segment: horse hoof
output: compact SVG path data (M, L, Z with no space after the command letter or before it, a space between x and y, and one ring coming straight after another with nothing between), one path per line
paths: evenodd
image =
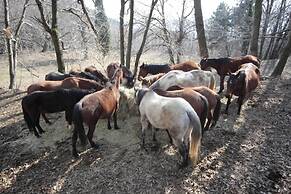
M117 126L113 127L117 130L121 128Z
M108 130L111 130L112 129L111 125L110 128L108 125Z

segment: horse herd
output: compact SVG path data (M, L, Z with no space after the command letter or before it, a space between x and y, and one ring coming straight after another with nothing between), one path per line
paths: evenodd
M69 125L74 125L72 140L72 153L75 158L79 156L76 146L78 136L82 145L87 144L87 138L92 148L99 148L98 144L93 141L94 130L99 119L108 119L107 127L111 130L111 117L113 116L115 130L119 128L117 121L117 113L119 105L120 94L119 89L121 83L130 88L134 87L135 93L135 101L139 108L142 131L142 138L141 145L144 149L145 139L145 129L152 128L153 141L156 141L155 133L157 129L166 129L171 142L176 146L182 157L181 167L187 166L190 159L194 165L198 162L201 142L203 133L217 124L221 110L221 103L219 94L224 90L224 78L228 75L226 98L228 98L225 113L228 113L228 108L233 95L238 96L238 115L244 101L259 84L260 74L259 67L261 62L255 56L248 55L236 58L201 59L200 64L189 61L174 65L142 64L139 69L138 82L129 69L116 63L108 64L106 71L107 75L103 74L93 66L86 67L84 72L71 71L69 74L53 73L47 74L44 81L40 81L29 86L27 90L28 95L22 99L22 108L25 121L30 131L34 132L35 136L39 137L44 131L39 122L41 114L46 122L51 124L45 114L65 111L65 118ZM215 73L210 71L213 67L221 79L219 92L216 93ZM85 135L84 123L88 126L89 130Z

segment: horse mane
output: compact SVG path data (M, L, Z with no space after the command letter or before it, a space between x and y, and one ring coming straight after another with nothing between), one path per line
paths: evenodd
M148 89L139 89L136 94L136 101L137 105L140 105L141 101L145 94L145 93L149 91Z

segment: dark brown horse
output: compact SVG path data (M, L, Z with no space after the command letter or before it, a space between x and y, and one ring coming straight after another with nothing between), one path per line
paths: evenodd
M83 146L85 145L88 139L92 147L98 148L98 144L97 144L92 140L94 131L95 131L95 127L99 119L108 119L108 128L111 128L110 123L110 119L113 113L114 123L114 128L118 130L117 121L117 112L119 105L119 101L120 95L119 90L120 80L122 76L122 71L119 67L115 73L113 77L114 84L108 86L100 91L94 93L86 96L79 102L75 105L74 110L73 116L74 130L72 140L73 156L78 157L78 154L76 148L76 143L78 135ZM89 130L86 137L84 128L83 123L85 123L89 128Z
M260 72L257 66L253 65L252 63L248 63L241 66L241 68L237 71L235 73L231 74L227 83L227 91L226 96L228 99L226 108L225 112L227 115L228 111L228 108L231 102L232 95L238 96L238 102L237 100L238 106L238 110L237 114L239 115L241 110L241 107L245 99L247 99L252 91L255 90L259 83L260 79Z
M108 82L108 78L102 73L100 72L102 71L97 70L95 66L90 66L86 67L84 71L87 72L88 72L94 75L100 80L102 81L102 84L106 84L104 83Z
M121 79L122 80L121 83L126 86L130 88L133 87L134 83L134 77L132 73L127 67L123 66L118 63L112 63L108 65L106 70L108 78L111 79L113 78L114 73L116 70L117 69L121 67L122 71L123 71L123 75Z
M53 113L58 112L65 111L65 118L69 125L73 124L72 123L72 116L74 105L79 101L85 96L93 92L93 91L84 90L76 89L61 89L54 91L37 91L27 95L22 100L22 108L25 121L30 131L33 131L36 137L40 137L39 133L44 133L44 131L40 125L39 121L40 117L40 114L49 113ZM35 129L37 128L39 132Z
M208 113L209 108L207 99L204 96L197 92L193 90L191 89L193 88L184 88L184 89L172 91L154 90L154 92L155 92L159 95L167 97L172 97L176 98L179 97L185 99L193 108L197 114L200 119L202 130L202 132L204 132L203 128L204 128L205 123Z
M192 61L188 61L177 64L170 65L168 64L161 65L153 64L145 64L143 63L140 67L139 71L138 80L141 81L143 77L147 76L149 74L155 75L156 74L163 73L167 73L172 70L176 70L189 71L197 69L200 69L200 66L194 62Z
M36 83L32 84L28 87L27 92L29 94L35 91L51 91L59 89L67 89L74 88L85 89L89 90L93 89L98 91L104 88L103 86L96 82L97 81L81 78L74 77L70 77L60 81L40 81ZM47 118L44 113L42 115L46 123L51 124L49 120Z
M210 59L206 58L201 60L200 63L202 69L205 70L209 68L209 67L213 67L216 70L220 77L220 89L218 93L220 93L223 91L224 87L224 79L226 75L236 72L240 67L243 64L248 63L252 63L258 67L259 69L260 65L260 61L257 57L250 55L246 55L246 56L230 58L217 58Z
M60 81L65 79L69 77L72 77L73 75L69 73L70 74L65 74L58 72L51 72L45 75L45 80L48 81Z

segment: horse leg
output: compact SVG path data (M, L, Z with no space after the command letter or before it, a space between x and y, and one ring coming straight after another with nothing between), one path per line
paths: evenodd
M46 113L41 113L43 118L47 124L52 125L52 124L48 119L45 114Z
M98 149L99 147L100 146L93 141L93 135L95 130L96 122L95 124L91 124L89 125L89 129L87 135L89 141L92 148Z
M225 114L228 114L228 109L231 102L232 95L229 95L228 98L226 107L225 112Z
M178 148L179 152L182 157L182 163L180 164L180 168L183 168L187 166L188 164L188 156L189 158L188 152L189 152L186 144L184 140L183 142L180 142Z
M226 76L222 75L220 77L220 88L218 92L219 95L224 89L224 81L225 77Z
M141 115L140 119L142 127L141 136L141 148L144 149L145 149L145 131L149 126L150 124L146 117L146 116Z
M36 123L35 123L37 128L38 128L40 134L45 133L45 132L42 128L39 123L40 119L40 114L38 114L36 119Z
M65 117L68 124L68 125L69 130L72 124L72 112L70 111L65 111Z
M108 120L107 125L108 130L111 130L112 129L111 125L111 121L109 120L111 120L111 116L109 117L108 118L107 122Z
M173 143L173 140L167 128L166 131L169 138L169 142L172 146Z
M237 103L238 103L238 110L237 115L240 115L242 104L243 104L244 96L239 96Z
M118 125L117 124L117 110L116 108L113 115L114 123L114 129L120 129Z
M204 130L202 126L202 135L205 131L209 130L209 127L213 118L213 116L211 112L209 111L207 119L206 127L205 125Z
M78 152L76 148L76 144L78 136L78 133L76 129L74 129L72 139L72 153L75 158L78 158L79 156Z
M157 142L156 136L156 132L160 129L153 127L152 128L152 140L153 142Z

